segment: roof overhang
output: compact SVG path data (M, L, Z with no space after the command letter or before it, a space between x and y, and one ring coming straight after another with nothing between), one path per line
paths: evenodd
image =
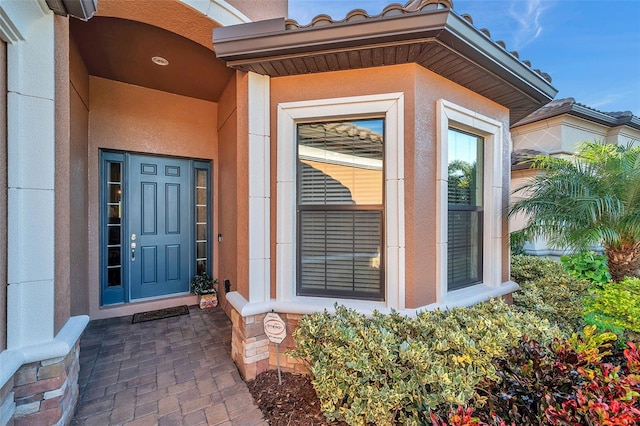
M92 17L97 10L97 6L98 0L45 0L48 6L55 14L63 16L70 16L81 19L86 21Z
M550 83L548 76L532 69L451 9L441 9L380 16L306 27L288 26L284 18L219 28L214 29L213 36L216 55L231 67L274 77L412 63L418 64L448 79L480 94L510 109L511 123L515 123L551 100L558 92Z
M574 102L565 102L558 107L548 109L544 108L538 113L529 115L513 125L513 128L563 115L567 115L579 118L611 128L622 126L627 126L640 131L640 118L628 112L624 113L618 113L617 117L609 113L602 112Z

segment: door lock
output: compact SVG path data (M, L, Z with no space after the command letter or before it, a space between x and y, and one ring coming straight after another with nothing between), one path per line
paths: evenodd
M133 241L130 245L131 249L131 261L135 261L135 250L137 246L138 245L134 242Z

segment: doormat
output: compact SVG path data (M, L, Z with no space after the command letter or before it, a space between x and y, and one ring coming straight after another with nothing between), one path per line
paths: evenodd
M132 324L161 319L184 315L188 314L190 309L185 305L174 307L169 308L134 314L133 317Z

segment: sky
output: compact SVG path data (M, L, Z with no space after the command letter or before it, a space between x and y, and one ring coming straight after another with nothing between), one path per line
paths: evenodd
M494 41L504 40L508 51L517 51L521 60L530 60L532 67L552 75L552 85L559 91L555 99L572 97L579 103L604 112L617 111L629 111L640 117L640 0L453 0L453 10L460 14L470 14L476 28L488 28ZM313 17L322 13L330 15L334 20L342 20L348 11L357 8L364 9L371 15L378 15L386 5L393 3L406 3L406 0L289 0L289 17L302 25L310 23Z

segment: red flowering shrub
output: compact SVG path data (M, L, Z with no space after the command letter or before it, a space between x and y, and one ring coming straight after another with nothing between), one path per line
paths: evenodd
M450 411L448 421L448 423L441 419L439 416L432 412L430 416L432 422L432 426L507 426L515 426L515 424L507 425L506 422L493 414L492 423L487 423L482 421L478 418L473 416L473 408L469 407L465 408L460 406L454 411Z
M636 425L640 423L640 355L634 343L628 342L628 347L623 353L627 361L625 367L602 362L598 359L586 366L577 368L578 375L582 378L582 383L574 386L575 394L560 398L552 394L546 394L546 401L549 406L545 411L546 419L553 425L591 425L614 426Z
M611 345L616 336L611 333L596 333L595 327L586 327L582 336L575 336L565 341L556 341L550 348L524 338L517 347L510 350L505 358L496 363L499 382L485 382L480 393L487 395L487 404L477 409L475 414L481 419L491 419L496 414L505 421L520 425L546 425L577 426L581 425L618 426L640 424L640 355L635 344L629 341L627 350L621 351Z

